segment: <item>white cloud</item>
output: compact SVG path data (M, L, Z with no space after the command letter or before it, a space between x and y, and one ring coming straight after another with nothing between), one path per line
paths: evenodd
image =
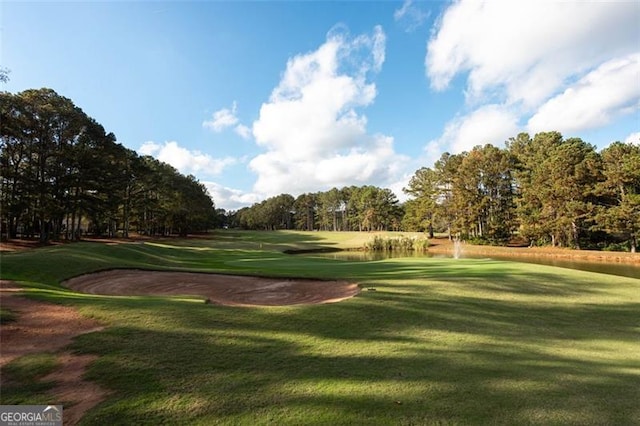
M249 139L251 136L251 129L247 126L241 123L240 122L237 116L237 103L234 101L231 108L223 108L213 113L212 118L203 122L203 126L212 130L218 133L228 128L233 127L234 132L244 139Z
M608 61L583 77L560 94L552 98L540 107L536 114L532 116L528 123L528 127L531 132L550 130L557 130L563 132L573 132L577 130L600 127L609 123L614 117L640 108L640 53Z
M239 121L236 115L237 109L237 105L235 100L232 105L231 109L227 108L223 108L213 113L212 118L203 122L203 126L212 130L216 132L220 132L225 129L232 126L236 125Z
M351 38L338 28L330 31L324 44L314 51L290 58L278 86L274 89L268 102L261 106L259 118L253 124L253 134L257 143L268 151L252 159L248 166L259 176L253 190L268 196L285 192L294 194L356 183L385 183L395 175L404 158L393 151L393 138L382 135L369 135L366 129L367 119L357 109L370 105L376 97L376 86L368 79L381 69L385 56L385 36L381 27L375 27L373 34Z
M144 155L150 155L161 161L171 165L184 174L217 175L221 173L225 167L236 164L237 160L231 157L226 157L221 159L217 159L207 154L202 153L198 151L192 151L180 146L176 141L168 141L161 145L152 141L149 141L142 144L137 153Z
M260 195L252 193L247 193L241 190L226 187L215 182L209 181L202 181L215 203L216 208L222 208L226 210L237 210L243 207L249 206L264 199Z
M394 20L398 21L398 20L402 19L405 15L407 15L409 10L413 3L413 0L405 0L403 4L400 9L396 9L394 12Z
M413 0L405 0L401 8L394 11L394 20L402 24L406 32L413 32L418 28L429 18L430 14L421 10L418 6L414 4Z
M152 141L148 141L144 143L143 143L139 149L138 148L138 153L142 155L148 155L152 156L156 154L161 148L161 145L158 144Z
M403 203L407 201L407 200L411 198L407 193L405 193L403 189L407 187L412 177L414 176L415 172L413 171L410 173L406 173L398 180L387 185L387 189L388 188L393 191L397 198L399 202ZM416 170L423 166L415 167L415 171Z
M452 153L459 153L463 151L469 151L477 145L483 145L488 143L499 146L511 136L515 136L518 131L517 118L515 114L501 105L490 104L482 107L465 116L455 118L448 123L441 137L428 143L425 150L434 162L443 151L448 150Z
M271 151L255 157L248 166L258 174L258 180L254 186L254 190L267 196L274 195L284 192L296 194L323 189L353 185L373 184L386 186L390 182L401 172L408 159L395 153L393 149L393 138L380 135L362 135L366 142L361 148L357 146L344 153L336 153L315 158L311 156L307 158L292 161L277 151Z
M638 34L637 25L640 20L640 8L633 2L570 2L525 0L480 2L471 0L462 0L447 8L428 44L425 63L432 87L437 90L445 89L457 74L468 72L467 91L471 101L498 93L509 103L520 102L529 107L534 106L555 93L568 81L614 57L628 54L638 50Z
M386 42L386 36L383 31L381 26L376 26L374 29L374 33L372 41L373 70L376 72L380 71L385 60ZM366 39L365 45L369 44L367 36L360 36Z
M234 129L235 132L244 139L249 139L251 136L251 129L245 125L241 124L238 124Z
M629 134L625 140L625 143L631 144L640 145L640 132L637 132Z
M445 90L457 75L465 78L466 112L457 116L446 125L441 136L428 144L425 149L432 157L445 150L458 152L486 142L496 143L523 130L532 132L554 130L573 132L607 125L621 115L632 113L640 108L640 67L638 63L640 9L635 2L549 1L526 0L498 1L459 0L447 7L439 19L428 43L425 60L426 74L433 90ZM528 123L521 129L519 123Z

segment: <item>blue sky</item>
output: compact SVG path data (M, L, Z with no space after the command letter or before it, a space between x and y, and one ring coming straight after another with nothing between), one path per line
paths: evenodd
M336 186L372 184L393 189L402 200L402 188L418 167L432 166L444 151L457 153L488 142L503 147L504 141L520 132L559 130L567 137L580 137L602 149L614 140L640 142L640 3L633 1L573 1L493 0L482 2L464 0L453 2L384 1L250 2L1 2L0 7L0 66L10 69L10 80L3 89L14 93L30 88L48 87L71 99L128 147L169 163L206 184L218 207L236 209L278 194L323 191Z

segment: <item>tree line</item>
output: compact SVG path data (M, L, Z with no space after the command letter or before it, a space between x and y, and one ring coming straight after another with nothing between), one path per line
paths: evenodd
M403 212L396 196L390 189L384 189L373 186L351 186L340 189L334 188L328 191L302 194L295 198L287 193L276 196L229 214L227 220L229 225L246 229L274 230L279 229L352 231L401 230Z
M427 232L431 238L437 232L446 232L450 237L488 244L504 244L515 239L525 244L561 246L577 248L615 248L636 251L640 229L640 146L629 143L614 142L599 153L594 146L578 138L564 139L559 132L542 132L532 137L524 132L508 140L504 149L489 144L458 154L444 153L432 166L418 169L404 190L411 198L401 205L392 191L371 186L334 188L329 191L303 194L295 198L288 194L282 194L234 212L219 211L226 225L248 229L272 230L277 229L348 231L397 230Z
M174 168L149 156L142 156L118 143L113 133L107 133L101 124L87 115L70 100L48 88L27 90L16 94L0 92L0 169L1 237L6 238L38 236L42 242L52 239L78 240L84 232L100 236L129 236L130 230L147 235L185 234L209 229L215 222L214 205L205 187L192 176L184 176Z
M578 138L565 139L559 132L544 132L532 136L522 133L507 141L504 149L489 144L455 155L444 153L432 166L418 169L404 190L411 198L401 205L392 190L370 186L350 186L296 196L282 194L233 212L215 209L205 187L192 176L184 176L172 167L149 156L141 156L118 143L115 137L68 99L49 89L31 90L15 94L0 92L0 237L37 236L43 241L61 238L76 240L84 233L105 236L128 236L131 230L146 235L164 235L203 231L216 226L268 230L285 229L347 231L401 230L426 232L432 237L437 232L446 232L449 236L482 243L501 244L517 238L530 244L587 248L624 247L636 252L640 221L640 145L616 142L601 151Z
M622 241L635 253L640 229L640 145L616 142L599 152L591 145L578 138L564 139L559 132L543 132L532 137L524 132L508 140L504 150L491 145L480 146L457 155L443 154L432 168L422 168L415 173L405 190L414 198L405 205L405 223L414 228L426 230L432 234L434 228L444 229L461 238L491 243L502 243L517 235L535 245L547 245L579 248L603 248Z

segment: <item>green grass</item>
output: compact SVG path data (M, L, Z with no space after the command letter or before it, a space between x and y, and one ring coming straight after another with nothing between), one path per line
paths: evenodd
M50 402L50 397L45 393L53 387L53 383L41 380L46 375L54 371L57 365L57 361L55 355L47 353L28 355L16 359L4 366L0 372L0 376L2 379L2 389L1 396L2 404L9 405L19 405L46 404Z
M368 262L282 254L282 250L330 247L357 247L372 235L311 232L225 232L215 233L212 240L166 240L159 243L112 246L83 243L6 255L2 259L2 277L22 282L31 296L79 307L80 311L109 325L104 331L77 337L71 349L99 355L87 375L114 393L82 420L86 424L618 424L640 424L640 280L536 265L471 259L401 258ZM86 272L116 267L193 270L269 276L343 278L358 281L365 290L353 299L330 305L251 308L211 306L192 300L174 298L89 296L69 292L58 285L63 279Z
M16 320L16 316L14 312L10 310L3 308L0 307L0 324L5 324L13 322Z

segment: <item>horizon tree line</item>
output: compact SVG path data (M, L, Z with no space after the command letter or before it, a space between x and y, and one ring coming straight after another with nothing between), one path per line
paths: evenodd
M362 187L351 186L340 189L334 188L328 191L302 194L295 198L288 193L269 198L259 203L229 213L228 220L230 226L248 229L265 230L292 229L308 231L316 230L339 231L375 231L392 230L397 231L402 229L402 209L395 194L389 189L367 185Z
M564 139L560 132L542 132L533 136L523 133L509 139L503 148L487 144L459 154L443 153L432 167L422 167L415 172L404 191L411 198L402 204L391 190L369 185L351 186L297 195L281 194L237 211L217 210L204 185L193 176L184 176L171 166L148 156L142 156L118 143L115 136L66 98L48 88L28 90L15 94L0 91L0 238L37 237L43 241L62 238L76 241L84 233L103 236L128 236L131 231L146 235L185 235L218 227L264 230L286 229L340 231L421 231L432 237L438 232L479 243L502 244L518 239L532 244L586 248L626 247L635 253L640 229L640 144L615 142L601 151L578 138Z

